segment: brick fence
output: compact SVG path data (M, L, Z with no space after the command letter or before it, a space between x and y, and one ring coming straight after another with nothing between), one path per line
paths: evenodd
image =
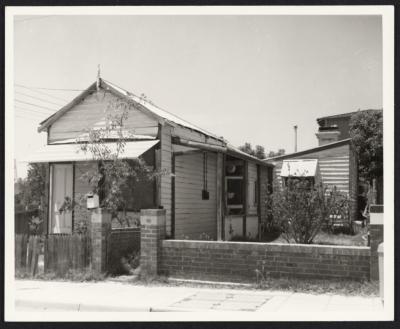
M271 277L289 277L323 279L343 279L358 280L369 279L370 263L370 249L366 247L356 247L301 245L230 242L171 240L162 240L162 255L159 273L173 277L191 279L238 282L256 282L256 269L260 270L264 269Z
M111 230L108 238L107 249L107 267L109 272L112 273L117 274L122 271L120 267L121 265L121 257L125 257L131 254L140 252L140 245L141 241L140 236L141 235L140 228L124 228L122 229L115 229Z

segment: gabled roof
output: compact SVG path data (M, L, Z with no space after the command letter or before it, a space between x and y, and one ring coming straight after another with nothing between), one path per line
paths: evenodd
M139 105L138 109L146 113L151 115L162 122L165 121L199 132L209 137L211 137L220 141L224 141L224 139L209 132L185 120L157 106L151 102L109 82L103 79L100 79L99 87L114 93L115 94L122 96ZM85 97L96 90L96 82L95 82L73 100L41 123L38 129L39 132L43 131L74 106L76 105Z
M230 144L222 137L217 136L161 108L151 102L128 91L110 82L103 79L100 79L99 87L105 90L107 90L117 95L124 97L138 105L138 109L154 117L161 122L165 121L174 124L193 130L220 141L227 145L227 151L233 155L244 158L265 166L270 166L272 165L256 157L248 154ZM58 111L40 123L38 130L39 132L43 131L74 106L78 104L81 100L93 92L97 91L97 82L95 82L73 100Z
M294 157L307 154L324 150L348 144L350 144L351 138L347 138L349 139L345 139L335 142L312 148L297 152L292 153L269 158L268 158L262 161L270 162L283 160L285 159Z

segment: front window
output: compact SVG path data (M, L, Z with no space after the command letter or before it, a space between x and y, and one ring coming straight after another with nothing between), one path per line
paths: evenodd
M244 161L231 157L227 156L226 160L225 171L226 204L227 214L230 215L242 215L244 212L244 199L245 201L244 188L245 184L244 183L245 178L244 175Z

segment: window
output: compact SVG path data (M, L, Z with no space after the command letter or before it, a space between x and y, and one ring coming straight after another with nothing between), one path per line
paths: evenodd
M318 172L318 159L294 159L292 160L284 160L282 164L281 172L282 182L284 186L288 186L289 178L293 183L300 182L307 182L307 184L301 184L303 188L313 188Z
M257 206L258 202L258 180L255 180L254 183L254 206Z
M293 182L292 186L295 186L303 188L309 190L313 188L315 184L315 180L314 177L295 177L289 176L291 177L284 177L283 183L285 187L288 187L288 183L289 179Z
M244 161L231 157L227 157L226 162L225 171L225 175L226 203L227 215L240 215L244 213L244 199L245 201L244 193Z

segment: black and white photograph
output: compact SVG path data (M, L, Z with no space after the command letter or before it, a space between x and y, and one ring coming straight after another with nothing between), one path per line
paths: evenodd
M296 320L349 321L394 320L394 8L390 6L236 7L44 7L5 7L6 100L5 113L5 321L291 321Z

